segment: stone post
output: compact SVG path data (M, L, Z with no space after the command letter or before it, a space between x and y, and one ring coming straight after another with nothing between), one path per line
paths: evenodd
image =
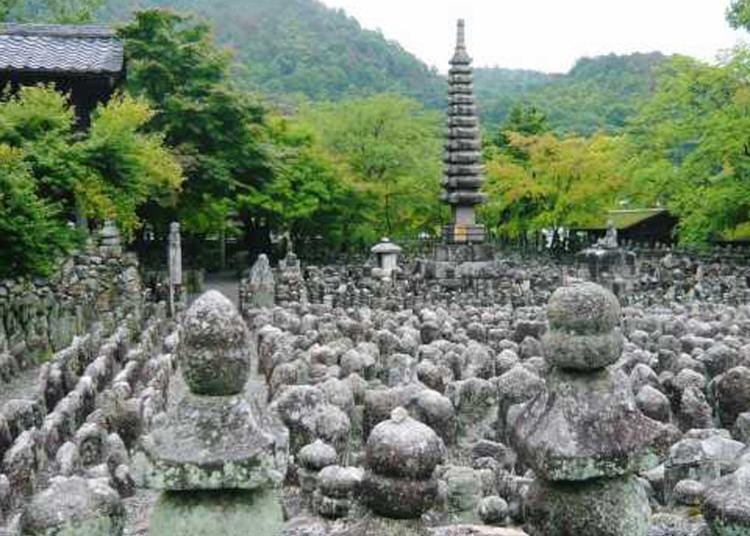
M250 525L258 534L276 534L283 523L280 503L273 489L280 485L286 469L286 444L280 436L274 436L260 426L245 395L245 387L250 371L251 343L248 329L232 303L220 293L211 291L197 299L183 317L177 359L186 388L169 409L163 423L144 438L142 447L149 466L144 479L150 488L164 491L150 519L150 534L154 536L206 534L214 532L229 535L245 536Z
M180 224L173 221L170 225L170 230L168 242L168 259L169 281L169 303L170 315L174 317L176 308L175 303L181 301L182 283L183 279L182 266L182 252L181 247Z
M533 536L567 536L573 534L585 536L645 536L648 532L651 512L647 495L634 474L655 467L668 448L674 430L643 415L637 408L626 373L615 366L623 350L623 339L619 329L622 311L614 294L591 282L556 290L548 305L549 330L543 341L545 358L554 367L547 380L547 388L508 418L513 429L512 440L521 459L535 471L536 480L527 497L527 531Z

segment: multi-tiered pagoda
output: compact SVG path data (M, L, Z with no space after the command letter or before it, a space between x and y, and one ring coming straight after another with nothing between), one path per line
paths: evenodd
M479 191L484 181L481 154L481 140L477 110L474 94L472 60L466 50L464 21L459 19L457 43L455 53L450 63L449 87L448 135L446 143L444 189L442 200L452 207L452 223L444 228L444 239L449 244L479 244L484 242L486 237L485 227L476 223L476 206L485 202L485 195Z

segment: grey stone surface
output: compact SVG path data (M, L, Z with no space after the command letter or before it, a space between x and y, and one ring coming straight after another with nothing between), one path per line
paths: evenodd
M274 437L260 427L247 401L241 396L219 397L209 397L186 394L169 416L165 426L154 429L143 441L143 448L152 466L147 476L148 486L162 490L189 490L254 489L272 487L282 480L283 474L277 466L277 446Z
M554 483L538 481L532 486L526 501L527 518L526 531L532 536L569 536L573 535L600 536L634 536L647 534L651 516L651 511L645 491L639 482L633 477L612 479L596 479L584 482L558 482Z
M377 425L370 434L366 447L366 471L362 484L362 496L369 508L380 515L392 518L416 518L432 507L437 496L437 482L432 475L436 466L443 461L445 454L445 447L442 441L431 428L409 417L408 412L400 407L392 411L391 419Z
M750 466L743 466L739 470L716 481L707 487L703 509L703 514L714 535L719 536L739 536L750 533Z
M246 383L250 370L249 333L245 324L231 302L219 292L209 291L197 299L191 306L183 318L178 353L182 373L191 391L199 395L231 395L239 393Z
M94 536L118 536L123 533L125 512L123 505L116 491L98 481L88 481L80 477L74 476L69 478L59 477L52 479L50 486L32 499L23 510L20 524L23 535L36 536L57 534L64 535L84 534Z
M605 369L591 374L570 373L559 371L553 372L547 381L548 389L526 405L515 422L513 440L520 456L536 470L539 475L549 480L586 480L591 478L619 476L645 470L658 465L660 458L670 446L671 430L644 416L636 407L627 377L623 372Z

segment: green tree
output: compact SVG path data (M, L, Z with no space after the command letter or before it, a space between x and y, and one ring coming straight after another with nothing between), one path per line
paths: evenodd
M161 135L144 133L143 129L154 113L145 103L126 97L116 97L95 111L89 133L81 134L75 130L75 115L65 96L47 87L23 87L17 95L0 104L0 143L15 150L34 182L34 194L57 206L63 219L72 219L78 211L96 219L115 218L127 236L139 227L138 208L150 200L166 205L171 202L182 181L181 167L164 145Z
M425 110L418 102L392 94L382 94L370 97L317 105L302 113L306 121L319 131L323 143L339 162L344 165L352 185L371 200L367 217L376 232L393 236L413 235L422 230L432 231L439 226L441 211L438 201L440 185L442 140L439 114Z
M731 26L736 29L742 28L746 29L750 29L750 1L746 0L733 0L730 6L727 10L727 19Z
M239 196L241 211L267 221L273 231L279 234L289 234L296 248L319 238L318 247L334 248L338 250L357 243L361 241L362 219L358 212L363 208L363 200L353 187L342 180L343 171L319 143L316 133L308 126L291 119L276 117L270 121L272 178L261 190Z
M504 153L497 152L488 163L488 179L485 190L489 195L489 202L483 210L486 219L502 233L515 237L544 229L554 231L589 224L598 220L605 211L614 205L623 182L617 166L621 141L617 138L599 134L590 138L576 137L559 137L552 133L528 136L509 132L508 137L511 151ZM520 161L512 155L516 152L524 154L526 158Z
M22 150L12 148L6 144L0 142L0 278L15 277L25 275L49 275L54 268L56 259L75 243L75 232L69 227L56 206L37 195L34 180Z
M264 109L255 98L234 88L229 79L230 55L214 44L210 28L191 17L160 10L148 10L136 14L135 21L121 29L120 34L125 40L129 69L128 90L152 103L160 111L149 124L154 132L163 132L167 143L175 150L184 168L186 176L182 194L174 211L163 211L152 205L144 212L150 220L165 228L169 220L178 219L184 223L186 231L198 234L225 232L229 217L238 213L238 195L258 192L270 178L271 171L266 152L268 138ZM257 218L246 217L243 222L249 235L269 231Z
M629 130L626 168L631 179L630 197L643 204L664 204L680 219L680 240L689 243L702 243L713 239L750 237L750 87L750 50L739 49L721 65L711 65L687 58L678 58L669 63L661 75L654 98L645 105Z
M525 106L517 105L511 111L507 120L492 139L491 143L499 150L507 153L517 159L522 160L526 159L526 155L512 146L510 139L510 135L514 133L530 136L538 135L550 131L547 114L534 106Z

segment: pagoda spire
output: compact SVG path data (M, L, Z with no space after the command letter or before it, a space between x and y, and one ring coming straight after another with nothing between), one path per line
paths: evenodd
M484 181L481 151L481 140L478 115L474 93L472 60L467 51L465 36L465 23L462 18L458 23L455 54L450 62L449 79L449 106L447 122L448 131L445 149L445 175L442 182L444 189L442 200L452 207L452 223L444 229L444 238L447 243L481 243L485 241L486 233L484 226L476 224L475 208L487 200L480 190Z

